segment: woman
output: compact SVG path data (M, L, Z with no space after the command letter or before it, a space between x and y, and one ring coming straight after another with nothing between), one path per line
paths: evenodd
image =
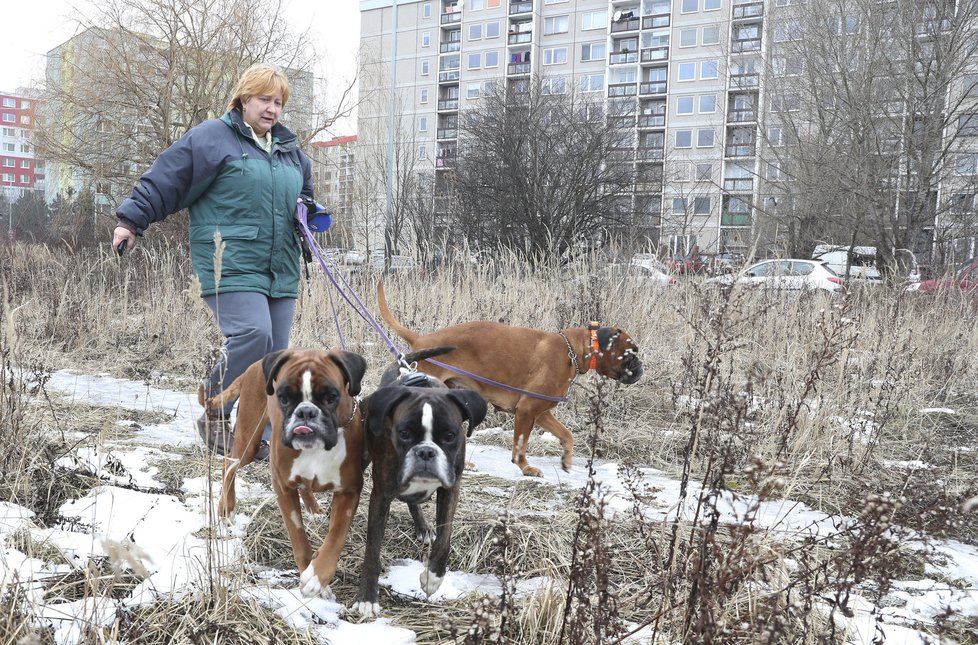
M277 122L290 94L287 78L275 65L255 64L242 74L224 116L196 125L159 156L116 212L119 223L114 231L112 247L122 253L151 223L161 221L170 214L188 207L192 268L199 280L204 301L212 311L225 338L223 353L212 371L207 387L209 396L220 391L266 353L287 347L298 293L300 248L293 224L297 198L313 200L311 162L299 148L295 134ZM209 446L221 455L230 444L229 408L222 419L203 416L195 422L199 433ZM267 457L267 437L259 456ZM217 239L225 248L216 255Z

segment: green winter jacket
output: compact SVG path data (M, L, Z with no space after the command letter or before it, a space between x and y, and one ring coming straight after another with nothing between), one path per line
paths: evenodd
M218 119L209 120L193 128L159 156L117 211L117 217L141 235L148 225L184 208L190 209L189 231L192 266L205 296L223 292L258 292L274 298L298 296L300 250L294 224L296 202L300 194L313 198L310 160L299 148L295 135L279 123L272 128L272 151L269 155L253 139L238 110L232 110ZM225 248L220 257L220 281L215 285L215 233L219 233Z

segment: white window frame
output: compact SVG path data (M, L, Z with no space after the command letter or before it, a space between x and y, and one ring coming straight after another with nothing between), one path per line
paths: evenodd
M567 91L566 79L562 77L551 77L543 79L541 86L541 93L549 95L556 94L565 94ZM555 85L558 86L557 91L555 91Z
M430 32L422 32L421 37L421 47L424 48L430 47L431 39Z
M476 70L481 69L482 65L482 52L472 52L467 55L466 64L467 64L466 69L469 70ZM472 65L474 59L476 61L476 65Z
M603 29L607 29L608 19L608 13L607 8L603 10L583 12L581 16L581 31ZM600 18L597 25L595 23L597 18Z
M552 65L567 64L567 47L554 47L552 48L545 48L543 51L543 66ZM562 60L555 60L555 59L561 51L564 59Z
M693 129L677 129L675 132L674 143L675 143L674 147L677 149L691 149L693 146ZM689 145L680 145L680 141L679 139L681 134L688 135L689 139Z
M490 51L485 52L483 67L486 69L499 67L499 52L495 50ZM490 64L490 56L494 56L494 62Z
M16 108L16 99L11 97L4 97L3 99L2 106L6 108Z
M428 116L420 116L418 122L418 132L428 132Z
M695 216L709 216L712 212L712 198L708 195L702 195L693 197L693 201L691 213ZM698 205L704 202L705 200L706 206L705 212L699 212Z
M696 133L696 148L714 148L716 145L716 131L712 128L699 128ZM709 144L702 143L701 136L705 133L710 133L711 136Z
M692 48L697 46L699 42L698 28L694 27L690 27L688 28L681 28L679 31L679 39L678 48ZM693 37L693 42L691 43L684 44L683 37L691 33Z
M16 115L9 113L2 113L2 121L8 123L17 123Z
M599 73L580 75L580 91L583 93L604 91L606 85L606 81L604 72ZM595 87L593 80L600 77L600 87Z
M695 13L699 11L699 0L680 0L680 13L684 14L688 14ZM687 9L687 3L692 2L696 7L692 9Z
M714 164L711 162L700 162L695 164L694 175L694 181L713 181L713 176ZM703 171L705 167L706 172Z
M426 19L431 17L432 13L431 8L431 2L427 2L422 4L422 18Z
M419 103L423 104L427 104L429 100L429 88L422 88L419 92Z
M482 39L483 29L483 23L473 23L468 26L468 30L467 37L468 41L477 41Z
M712 114L716 113L717 105L716 95L712 94L704 94L698 96L697 105L698 113L703 114ZM713 103L712 109L706 110L703 109L703 103L704 99L712 99Z
M21 174L20 177L20 182L26 184L30 182L30 176L25 174Z
M722 0L704 0L703 5L703 11L716 11L722 9ZM710 6L711 4L716 6Z
M583 43L581 46L581 61L584 62L596 61L605 59L607 55L607 43L604 41L594 41L596 42ZM596 56L592 53L595 47L600 48L602 54ZM585 59L585 47L588 53L588 57Z
M695 97L691 95L676 96L676 115L690 115L694 114L695 104ZM688 100L689 108L688 110L683 110L681 105Z
M484 34L484 38L486 39L499 38L501 33L500 25L500 21L492 21L485 23ZM495 26L495 34L489 34L490 26Z
M427 60L421 60L421 69L420 73L423 77L429 75L430 71L430 62Z
M544 26L543 35L552 35L568 33L570 24L569 15L563 15L559 16L552 16L544 18Z
M696 80L696 69L697 65L696 62L679 62L677 68L677 82L692 82ZM691 72L686 79L684 77L683 70L685 69Z
M427 144L420 144L418 147L418 160L427 160Z
M719 78L719 61L714 59L715 60L707 60L699 62L699 73L700 71L699 80L714 80ZM713 70L713 75L709 76L705 75L705 70L709 69L711 65Z
M702 27L701 44L705 46L717 45L721 43L720 29L718 25L706 25ZM716 34L715 40L707 42L707 35L709 29Z
M466 100L472 100L480 98L482 95L482 83L478 81L474 82L470 82L466 84Z

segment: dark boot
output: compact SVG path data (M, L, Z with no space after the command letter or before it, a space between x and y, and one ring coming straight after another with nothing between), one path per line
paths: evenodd
M254 459L257 461L268 461L269 457L270 447L267 441L262 440L257 451Z
M224 455L229 452L233 444L233 436L229 420L225 418L214 417L205 413L195 421L195 426L202 439L209 449L218 455Z

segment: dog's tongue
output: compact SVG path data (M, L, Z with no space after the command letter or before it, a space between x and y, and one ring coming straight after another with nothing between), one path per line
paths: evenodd
M312 430L308 426L303 425L297 426L293 429L293 435L303 435L312 434Z

